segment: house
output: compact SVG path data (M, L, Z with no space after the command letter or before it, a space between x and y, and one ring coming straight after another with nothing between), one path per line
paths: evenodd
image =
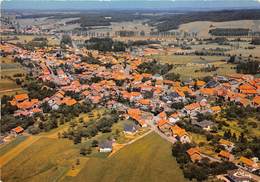
M224 139L220 139L219 142L220 145L224 146L226 150L230 152L230 150L231 152L234 147L234 143Z
M181 115L177 112L174 113L169 116L169 119L170 123L175 124L180 120L179 116Z
M183 143L189 143L191 142L188 134L185 129L181 128L177 125L175 125L171 127L171 129L173 137L174 137L179 141Z
M188 113L186 114L191 114L193 112L199 111L200 109L200 104L198 103L191 103L193 104L186 105L184 108L184 112Z
M212 127L216 126L216 123L213 122L208 120L204 120L200 122L196 122L195 125L203 129L203 130L210 131L212 130Z
M132 135L136 133L138 128L137 127L136 125L130 124L126 124L124 127L124 133L127 134Z
M199 161L203 158L202 157L201 155L198 147L193 147L195 148L191 148L186 151L186 152L189 156L191 161L194 162Z
M12 101L10 101L11 105L16 106L16 105L25 101L28 101L29 99L29 98L28 94L24 93L26 94L21 94L15 95Z
M169 133L170 130L169 130L171 126L169 122L170 121L165 119L161 119L157 122L157 126L159 130L167 135L170 135L170 131Z
M218 153L218 157L222 160L227 161L233 161L234 160L234 156L230 153L226 151L222 150Z
M256 163L252 160L242 156L242 158L241 156L238 162L239 165L246 168L251 171L258 169L259 169L259 167L257 163Z
M108 141L101 142L99 145L99 150L100 152L104 152L107 153L108 152L112 152L113 148L113 141L112 141L106 140Z
M12 129L11 132L11 134L16 135L22 134L24 131L24 130L21 126L17 126L17 127Z
M141 110L139 109L133 109L131 108L127 110L128 114L129 117L136 121L139 125L143 127L147 127L147 123L145 121L142 116Z
M255 108L260 107L260 96L255 96L252 102L253 107L257 107Z
M220 112L221 111L221 107L219 106L214 106L209 109L213 112L211 113L214 113L215 114Z

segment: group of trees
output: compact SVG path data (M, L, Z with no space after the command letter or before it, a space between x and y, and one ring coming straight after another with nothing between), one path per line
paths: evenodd
M217 29L213 29L209 30L209 32L211 35L218 36L248 36L249 32L249 29L239 28L215 28Z
M111 132L111 128L113 124L117 122L119 120L119 116L117 112L114 110L112 110L104 116L99 119L95 120L96 121L92 120L86 123L85 123L81 126L73 126L67 131L63 133L63 137L66 138L68 138L74 141L75 144L80 143L82 138L82 137L91 138L97 135L99 131L100 132L105 133Z
M207 179L210 175L217 175L225 173L229 170L235 169L237 168L234 163L228 162L211 162L208 158L204 158L200 161L199 161L192 163L189 158L189 157L186 152L189 148L194 147L192 144L187 144L189 143L183 144L179 142L178 142L173 145L172 150L172 154L176 159L180 166L183 171L185 178L191 179L189 180L195 179L199 181L203 181Z
M260 16L260 14L258 10L249 10L251 11L243 10L224 10L220 11L212 11L192 12L180 14L175 14L164 16L166 15L158 16L154 17L150 19L149 24L156 27L160 33L161 32L168 31L174 29L178 29L179 25L186 23L197 21L209 21L218 22L231 21L249 19L257 20Z
M154 75L155 74L164 75L168 73L173 67L174 66L167 63L166 64L162 64L155 60L152 60L154 61L144 62L138 66L137 70L139 71L137 72L144 73L149 73ZM169 77L171 77L174 75L169 75ZM175 76L174 77L175 79Z
M125 51L127 46L126 44L120 41L115 41L110 38L91 38L90 40L86 40L85 43L85 45L88 49L92 49L105 52L110 51L118 52L123 51Z
M71 37L70 36L65 34L64 36L63 34L60 42L60 46L63 48L65 48L66 45L70 47L72 47L73 46Z
M31 50L31 51L35 50L36 46L38 48L43 48L47 46L48 46L48 41L46 37L36 37L30 41L23 44L21 43L17 43L17 46L22 47L24 49Z
M260 38L259 37L255 37L254 39L253 37L251 44L256 45L260 45Z
M236 69L238 73L249 74L256 74L260 73L260 62L258 61L253 61L249 60L251 61L246 61L238 63L237 67L236 68Z

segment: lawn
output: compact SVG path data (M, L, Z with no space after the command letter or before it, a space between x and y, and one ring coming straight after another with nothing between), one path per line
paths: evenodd
M181 171L178 166L175 160L171 154L171 144L166 141L162 139L157 134L153 133L136 142L122 149L114 155L112 157L103 159L101 158L90 158L85 166L78 176L74 177L68 177L64 178L64 181L77 181L92 182L107 181L111 182L120 181L129 182L127 181L138 182L152 182L165 181L163 182L172 181L176 181L181 182L186 181L183 176Z

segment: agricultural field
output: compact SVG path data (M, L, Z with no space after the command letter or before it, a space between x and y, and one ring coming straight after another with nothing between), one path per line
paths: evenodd
M234 65L230 64L228 64L224 61L228 58L227 57L219 56L189 56L169 55L154 55L156 56L152 56L152 57L157 59L163 63L167 63L175 65L171 71L180 74L182 80L186 80L196 78L201 78L207 76L212 76L216 74L219 75L228 75L234 73L235 73L235 69L233 69ZM216 71L208 72L197 71L208 66L212 66L213 65L218 68Z
M12 58L10 57L2 57L1 60L1 71L0 90L0 96L5 95L3 94L10 95L14 94L17 92L22 93L24 92L22 88L18 85L16 83L16 78L20 78L23 79L25 75L26 72L25 71L19 63L14 63ZM17 74L23 75L18 77L13 77Z
M183 176L175 160L171 155L171 144L163 140L157 134L153 133L139 140L134 143L123 148L111 157L107 157L106 155L94 155L86 157L80 156L78 148L73 142L66 139L61 139L46 137L41 137L4 166L2 169L2 179L5 181L36 181L40 182L47 181L49 182L54 181L84 181L89 181L93 182L97 181L118 181L119 179L125 181L157 181L161 179L165 181L171 181L175 179L180 182L186 181ZM36 155L30 155L34 153Z
M122 149L117 153L111 157L106 159L98 158L92 158L88 160L85 166L77 177L68 177L64 178L63 182L70 181L83 181L82 178L86 182L111 181L109 182L120 181L127 181L144 182L148 181L150 182L163 180L164 182L175 180L179 182L183 182L186 181L183 176L181 171L178 167L178 165L174 159L171 154L171 144L166 141L162 139L157 134L153 133L136 142Z
M260 29L260 20L241 20L237 21L233 21L219 22L201 21L197 21L181 25L178 30L180 31L193 32L197 32L200 37L208 37L210 36L209 33L208 33L211 28L247 28L251 29L255 31L259 31Z
M40 37L37 35L18 35L14 37L17 37L13 40L8 40L9 43L17 44L19 42L23 44L27 43L31 41L36 37ZM48 45L50 46L59 45L59 41L56 37L52 36L40 36L42 37L46 37L48 41ZM2 39L8 39L8 37L3 36Z

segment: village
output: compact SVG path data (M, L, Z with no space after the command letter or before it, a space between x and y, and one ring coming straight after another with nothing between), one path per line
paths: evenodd
M153 131L172 144L180 143L184 145L189 142L193 145L186 152L191 162L196 163L206 158L213 162L229 161L237 166L235 170L219 177L233 180L241 178L255 181L259 181L259 161L256 153L251 153L245 157L242 152L233 152L237 142L243 143L243 137L247 138L248 142L258 135L241 133L231 137L228 121L218 119L230 108L241 108L245 112L259 114L260 102L260 79L248 74L231 74L227 76L218 75L206 80L199 79L187 81L167 80L160 73L152 74L143 70L147 67L157 65L154 59L142 56L134 56L127 52L109 52L103 53L98 51L68 47L61 51L59 47L39 48L34 51L29 51L8 43L1 42L1 55L10 56L29 71L31 78L44 85L45 91L51 92L45 97L41 96L37 98L32 97L32 94L25 93L14 95L5 105L12 107L10 114L15 118L30 117L41 114L46 115L50 112L54 112L64 107L71 108L79 104L89 103L97 108L104 108L116 111L120 119L134 121L124 126L124 133L128 135L135 135L140 129L147 128L147 131ZM3 144L11 136L21 135L28 132L27 128L18 125L3 133ZM113 147L116 142L115 138L98 143L99 152L113 152ZM220 148L210 153L204 148L212 148L209 141L217 139L214 145ZM206 136L206 142L198 143L196 136ZM40 127L38 122L31 125Z

